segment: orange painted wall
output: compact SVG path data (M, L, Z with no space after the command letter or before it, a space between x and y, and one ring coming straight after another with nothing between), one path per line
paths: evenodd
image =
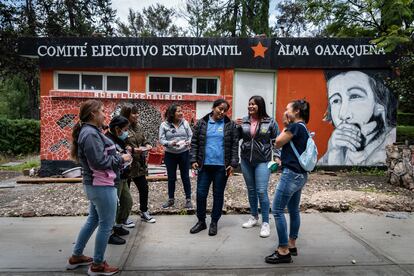
M283 127L282 118L286 105L291 101L295 99L306 99L310 104L311 114L308 126L310 131L314 131L316 135L314 138L317 145L320 157L326 152L328 141L334 128L330 123L322 121L328 105L326 82L323 70L291 70L285 69L287 70L278 70L277 77L277 95L276 118L280 127Z

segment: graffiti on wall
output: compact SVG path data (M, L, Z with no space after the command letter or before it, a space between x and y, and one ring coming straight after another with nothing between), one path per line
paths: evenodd
M326 153L320 159L318 165L363 165L372 166L385 165L386 154L385 150L385 146L394 142L396 138L396 111L397 105L396 98L390 89L385 86L384 81L386 74L380 71L342 71L326 70L325 74L327 81L327 90L328 106L324 119L332 124L334 128L329 139Z

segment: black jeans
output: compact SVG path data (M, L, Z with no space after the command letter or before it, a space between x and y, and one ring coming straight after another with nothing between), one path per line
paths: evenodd
M140 177L135 177L132 179L136 186L139 192L139 198L140 208L141 212L147 212L148 210L148 194L149 192L148 183L146 179L146 176L138 176ZM128 180L128 185L130 186L131 179Z
M185 151L185 152L177 154L165 152L164 161L167 169L168 181L168 194L170 199L174 199L175 190L176 186L177 174L176 175L177 168L177 164L180 170L181 178L183 183L186 199L191 199L191 184L189 176L190 163L189 162L189 151Z
M196 210L198 221L205 221L206 215L206 211L207 199L210 186L213 181L213 204L211 216L213 222L218 222L221 216L224 202L224 192L226 185L227 180L226 171L224 166L208 165L204 165L198 173L197 186L197 210Z

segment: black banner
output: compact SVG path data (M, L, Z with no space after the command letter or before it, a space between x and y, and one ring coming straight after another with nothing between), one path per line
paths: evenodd
M349 38L343 39L325 38L197 38L72 38L23 38L19 40L18 53L23 56L38 57L41 68L174 68L178 69L237 68L266 69L291 68L388 68L393 57L370 43L370 39L364 38Z

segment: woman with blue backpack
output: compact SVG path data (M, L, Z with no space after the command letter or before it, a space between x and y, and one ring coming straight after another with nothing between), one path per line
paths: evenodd
M282 148L281 158L282 166L282 174L277 185L272 207L272 212L274 216L279 242L278 246L274 253L265 258L265 262L273 264L284 263L292 263L292 256L297 256L296 239L297 239L300 225L300 201L302 189L308 178L308 172L313 169L317 159L317 151L310 134L307 129L306 125L309 121L310 115L310 106L308 102L304 100L294 100L287 105L283 117L284 128L280 135L276 138L275 147ZM287 225L284 212L287 206L290 218L290 232L288 236Z

